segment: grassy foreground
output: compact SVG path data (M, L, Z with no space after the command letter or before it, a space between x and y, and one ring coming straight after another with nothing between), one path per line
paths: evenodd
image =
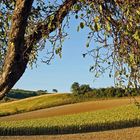
M41 119L29 120L5 122L1 121L0 124L0 135L32 135L53 134L60 134L73 133L84 132L97 131L114 129L132 127L136 126L140 126L140 110L134 105L126 105L128 106L123 106L115 108L108 110L102 110L94 112L81 113L77 114L63 116L47 118L45 119Z

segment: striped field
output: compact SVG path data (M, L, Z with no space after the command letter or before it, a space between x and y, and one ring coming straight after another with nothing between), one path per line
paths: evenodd
M69 115L60 116L47 118L35 119L30 120L14 121L1 121L0 124L0 135L32 135L53 134L61 134L85 132L97 131L115 129L132 127L136 126L140 126L140 109L135 105L124 105L126 106L122 106L106 110L102 110L91 112L81 113Z

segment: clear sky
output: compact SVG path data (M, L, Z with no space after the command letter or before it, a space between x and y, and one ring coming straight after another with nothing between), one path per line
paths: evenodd
M94 82L94 74L88 71L93 62L92 58L90 57L83 58L82 55L87 49L85 46L86 42L86 38L88 33L86 29L82 30L79 32L77 32L77 21L73 19L72 19L70 23L70 28L68 31L69 35L69 39L65 40L64 44L63 45L63 51L61 60L57 55L53 61L52 59L51 65L47 65L43 63L42 64L40 58L37 63L38 65L37 69L35 66L33 69L28 68L22 77L17 83L14 87L15 88L25 89L32 90L48 90L48 92L51 92L54 88L58 90L60 92L69 92L71 86L73 82L79 82L79 84L88 84L92 87L95 88L112 86L113 84L113 79L109 78L108 73L106 73L98 79L97 78ZM42 53L40 53L40 57L44 57L45 51L44 49ZM93 49L91 48L98 44L94 43L93 43L91 47L88 49Z

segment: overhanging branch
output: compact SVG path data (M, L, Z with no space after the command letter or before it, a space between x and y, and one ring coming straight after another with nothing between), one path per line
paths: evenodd
M26 51L26 53L30 54L31 51L34 44L36 44L42 37L47 36L52 32L56 30L63 21L66 16L69 12L71 10L72 6L78 2L78 0L66 0L59 8L54 14L46 18L46 19L42 24L38 24L36 28L32 34L28 36L27 35L26 43L25 43L28 48Z

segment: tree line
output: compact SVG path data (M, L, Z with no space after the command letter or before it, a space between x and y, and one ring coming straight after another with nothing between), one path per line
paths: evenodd
M100 98L104 97L102 98L106 97L104 98L115 97L119 97L134 96L140 95L140 88L136 89L137 88L130 88L126 89L115 87L99 88L91 88L88 84L84 84L80 85L78 82L74 82L71 87L71 92L74 94L72 95L79 96L85 95L83 96L87 97L95 97Z

